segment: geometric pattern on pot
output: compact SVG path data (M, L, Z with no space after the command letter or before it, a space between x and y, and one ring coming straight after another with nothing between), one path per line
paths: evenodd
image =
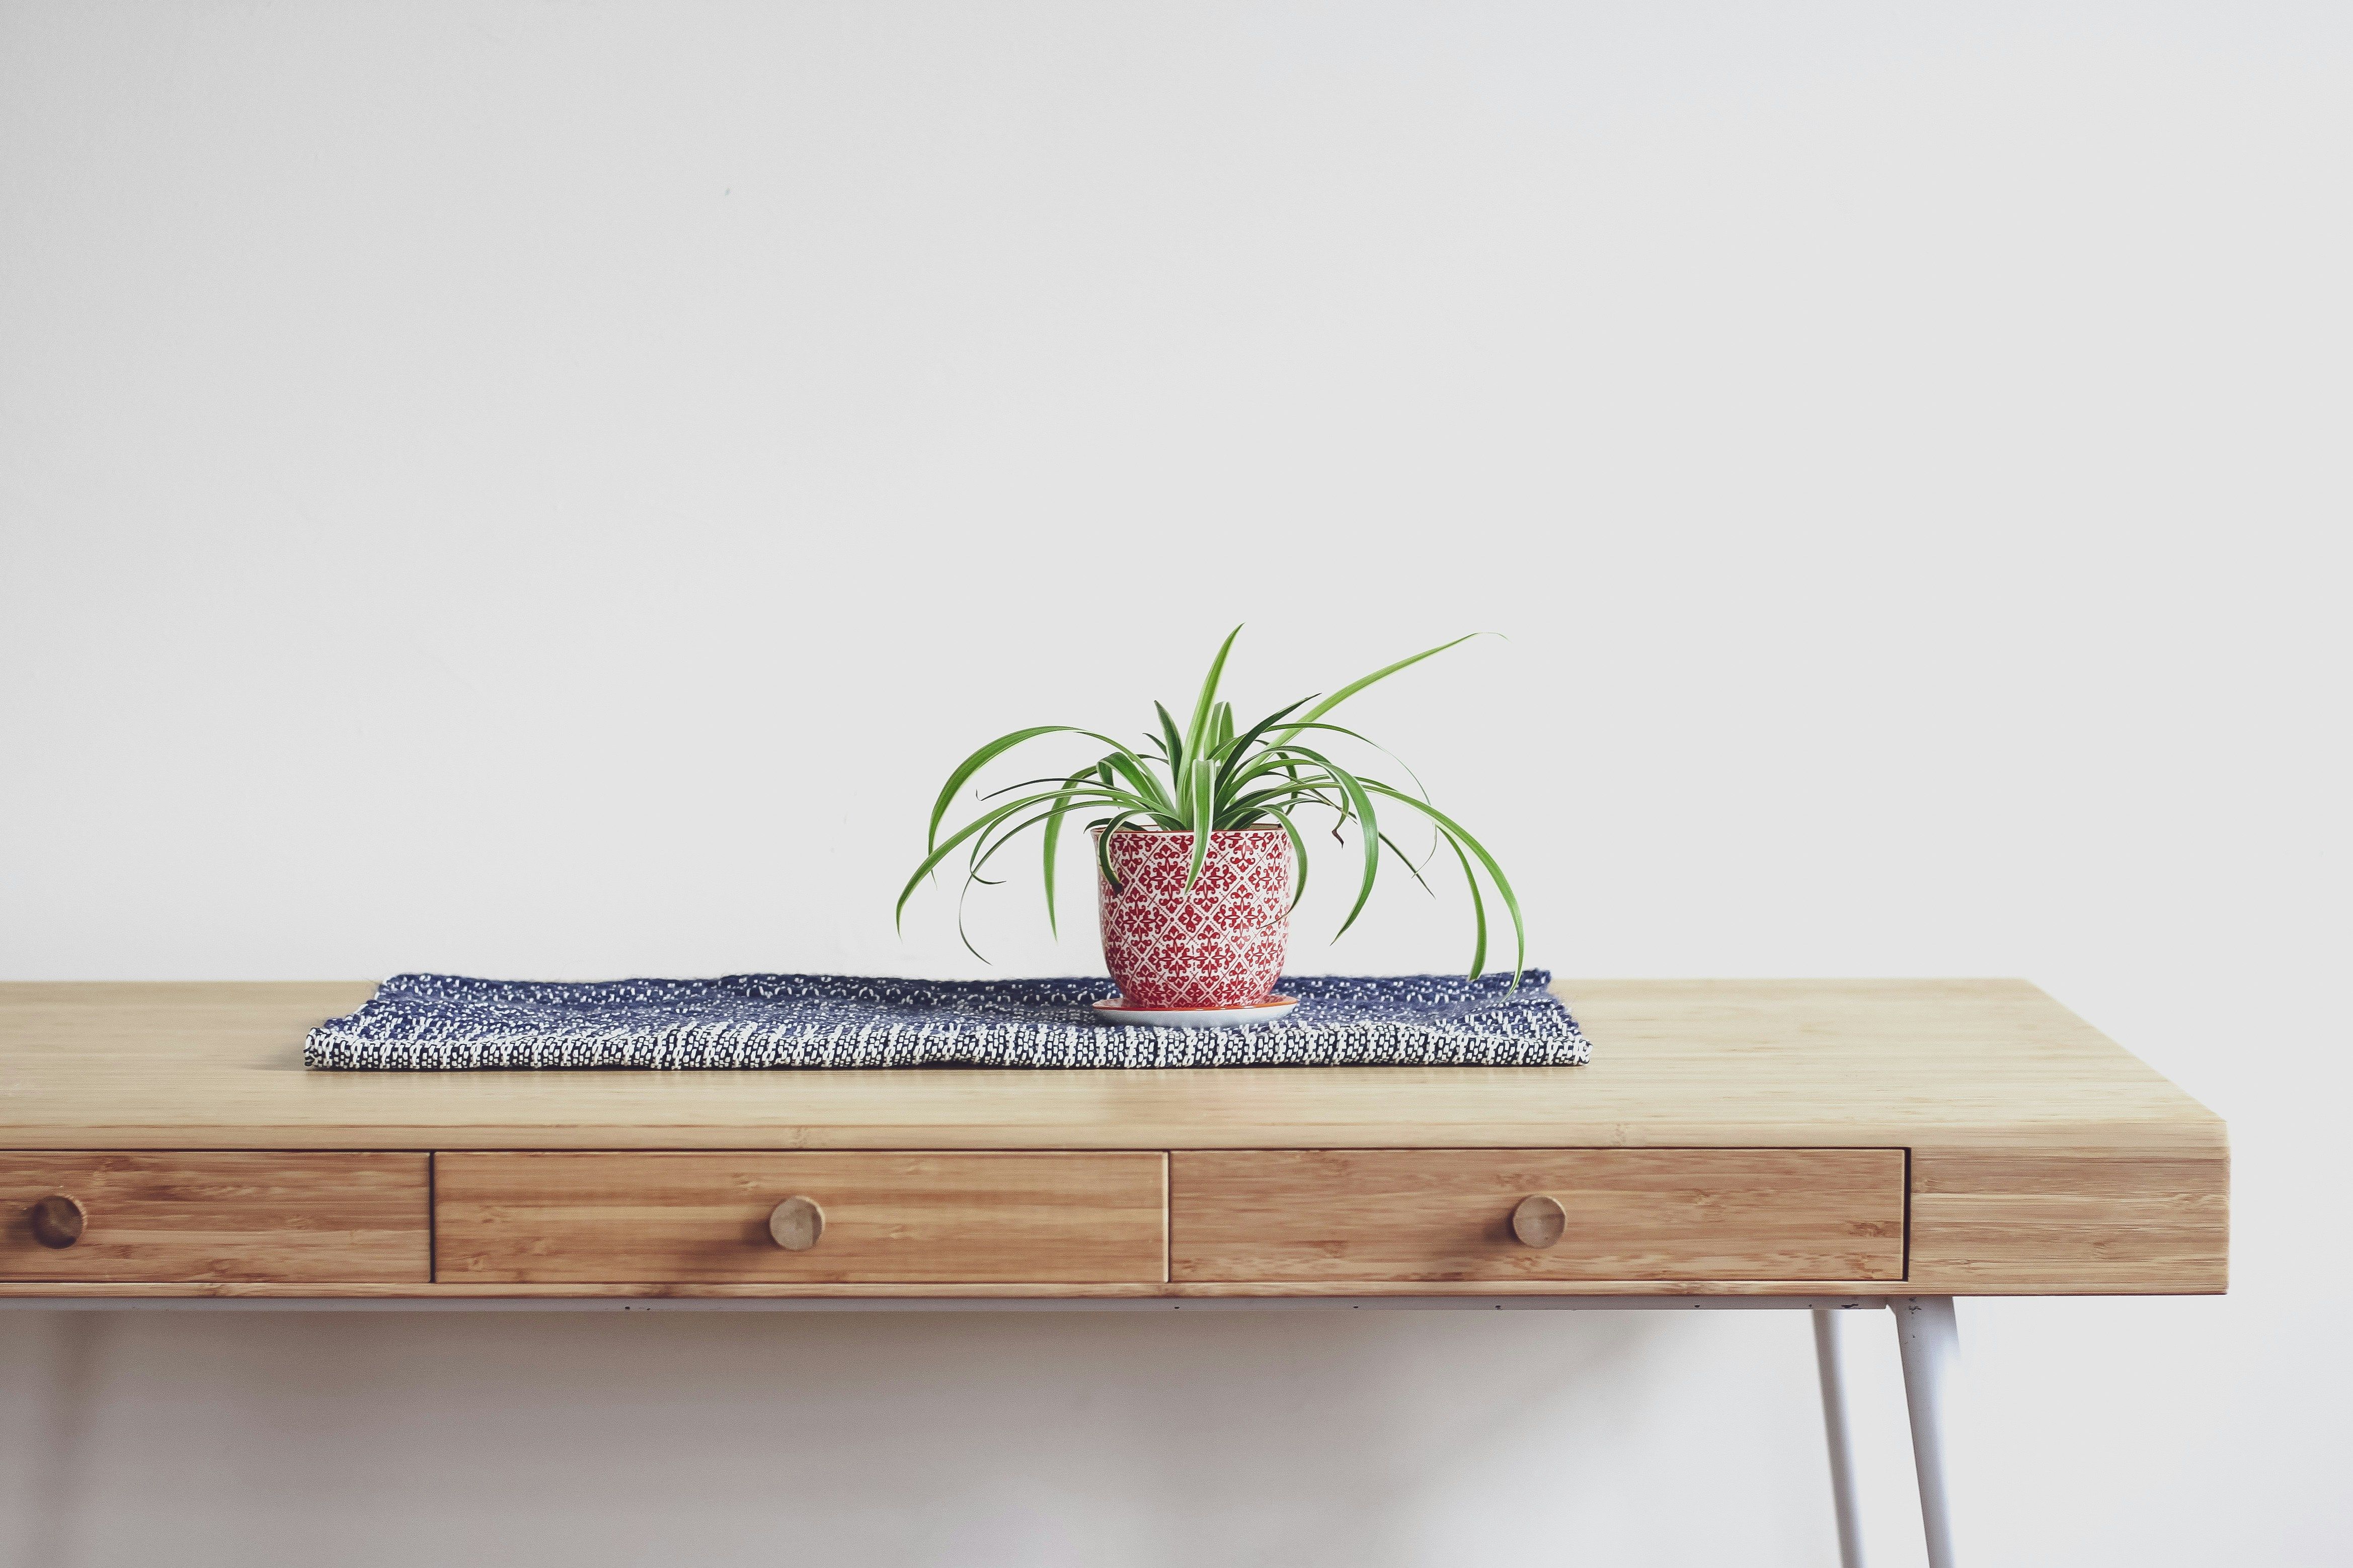
M1292 852L1287 833L1278 827L1213 831L1200 876L1187 887L1194 835L1185 831L1123 829L1112 835L1108 857L1120 880L1116 889L1097 872L1100 919L1105 963L1124 1003L1134 1007L1207 1007L1245 1005L1267 997L1283 969L1292 886Z

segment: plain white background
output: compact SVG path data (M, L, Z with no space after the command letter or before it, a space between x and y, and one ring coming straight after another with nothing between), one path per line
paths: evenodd
M1237 695L1269 708L1464 630L1494 630L1354 710L1495 847L1526 894L1536 962L1568 974L2026 974L2230 1118L2236 1149L2233 1289L2226 1299L1973 1302L1961 1318L1981 1410L1976 1563L2163 1565L2340 1562L2352 1552L2344 1342L2348 379L2353 355L2353 24L2333 5L0 5L0 968L8 978L378 976L411 967L551 977L789 968L973 974L941 896L890 924L931 791L966 747L1029 721L1140 728L1240 620ZM1093 1564L1825 1563L1834 1552L1802 1317L62 1318L0 1321L0 1560L21 1563ZM1464 905L1392 885L1338 947L1318 904L1293 948L1303 971L1445 969L1468 956ZM1873 1562L1919 1559L1890 1328L1851 1320ZM1092 921L1048 942L1029 868L972 909L999 973L1091 968Z

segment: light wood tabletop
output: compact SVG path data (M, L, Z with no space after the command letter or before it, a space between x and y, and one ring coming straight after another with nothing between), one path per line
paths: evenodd
M304 1069L299 1049L309 1026L364 1001L370 984L0 984L0 1152L898 1151L1137 1151L1167 1154L1182 1206L1187 1151L1309 1151L1887 1150L1903 1152L1894 1263L1864 1248L1841 1288L1954 1292L2221 1290L2226 1278L2228 1145L2221 1119L2028 983L2010 980L1567 980L1556 984L1594 1043L1586 1068L1289 1068L1064 1071L915 1070L331 1072ZM1364 1285L1303 1255L1267 1254L1269 1291ZM1550 1254L1521 1251L1504 1286L1533 1289L1592 1288ZM1409 1163L1356 1174L1421 1191L1439 1177Z

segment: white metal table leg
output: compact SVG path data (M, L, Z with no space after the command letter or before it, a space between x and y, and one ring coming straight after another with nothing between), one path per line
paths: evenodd
M1953 1504L1948 1486L1949 1447L1947 1426L1951 1415L1958 1373L1959 1350L1954 1303L1950 1297L1907 1297L1893 1300L1905 1384L1929 1568L1957 1568Z
M1811 1315L1820 1388L1841 1568L1862 1568L1863 1562L1849 1423L1835 1311L1816 1307Z

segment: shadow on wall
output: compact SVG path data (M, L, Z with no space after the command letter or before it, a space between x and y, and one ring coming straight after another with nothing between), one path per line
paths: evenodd
M31 1457L6 1550L23 1565L385 1563L775 1563L779 1558L852 1564L1409 1564L1592 1551L1614 1561L1810 1561L1829 1541L1803 1314L1308 1313L1271 1315L211 1315L19 1314L6 1341L6 1447ZM1662 1521L1651 1502L1662 1466L1707 1475L1709 1506Z

